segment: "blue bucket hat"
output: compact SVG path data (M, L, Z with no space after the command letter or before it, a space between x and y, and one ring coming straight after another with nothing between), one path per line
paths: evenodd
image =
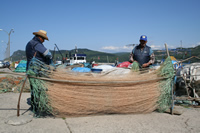
M140 40L148 41L147 40L147 36L146 35L142 35L140 38Z

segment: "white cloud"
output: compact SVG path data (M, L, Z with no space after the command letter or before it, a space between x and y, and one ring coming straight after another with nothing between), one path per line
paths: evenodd
M168 48L171 49L176 49L176 46L168 45Z
M164 47L162 47L159 45L160 46L154 45L149 46L154 50L162 49Z
M106 46L101 48L101 51L112 52L130 52L133 48L133 46L131 46L127 45L126 47L126 45L121 47L113 46Z
M113 46L104 46L106 47L102 47L101 49L106 50L119 50L119 47Z
M101 48L100 51L105 52L112 52L110 53L119 52L131 52L134 47L134 45L133 47L130 43L130 45L120 46L122 47L114 46L106 46ZM162 45L155 45L151 43L151 45L148 45L154 50L161 50L165 49L165 45L164 44ZM174 45L167 45L168 47L168 49L174 49L177 47ZM197 41L196 46L200 45L200 42L198 42ZM192 46L195 47L195 46L196 45Z
M107 52L131 52L132 50L135 46L131 45L126 45L121 47L115 46L108 46L102 47L100 51ZM153 45L148 45L154 50L160 50L165 49L165 46L163 45L157 45L151 44ZM172 45L168 45L168 49L173 49L176 47Z
M154 50L160 50L165 49L165 45L156 45L153 44L149 46ZM175 49L176 47L172 45L167 45L168 49Z

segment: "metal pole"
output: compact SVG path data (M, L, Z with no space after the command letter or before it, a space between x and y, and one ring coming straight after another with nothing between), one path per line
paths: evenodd
M10 34L9 32L8 41L8 47L7 45L8 49L8 54L7 52L8 55L7 56L10 62Z
M182 48L182 40L180 41L181 43L181 50Z
M12 28L9 33L6 31L2 29L0 29L0 31L4 31L8 36L8 41L6 51L6 59L7 57L10 62L10 36L13 31L14 33L14 30Z
M169 53L167 44L165 42L165 48L168 56L169 58Z
M8 48L2 45L2 52L4 52L4 54L2 55L3 59L3 61L6 57L6 51L7 50L3 51L3 49ZM7 47L7 44L7 43L3 41L1 41L1 42L6 44Z
M12 32L15 32L13 31L15 30L11 29L8 35L9 36L8 43L8 56L10 62L10 36Z
M54 61L54 57L56 48L55 46L54 48L52 60L53 61Z
M174 107L174 84L173 84L175 80L175 77L173 78L174 80L173 79L172 84L171 87L172 85L171 93L172 97L171 98L171 105L170 112L172 116L174 113L173 111Z
M62 59L63 64L64 63L63 56L57 45L55 43L55 47L56 46L58 50L61 55Z

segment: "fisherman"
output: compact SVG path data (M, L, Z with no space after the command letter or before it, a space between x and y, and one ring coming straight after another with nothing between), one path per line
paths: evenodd
M140 44L138 45L133 49L131 55L130 53L130 57L129 62L134 63L132 62L137 61L139 64L140 68L147 68L152 64L155 62L155 57L153 52L151 48L152 47L150 47L146 45L147 41L147 37L146 35L142 35L140 38Z
M26 46L26 52L27 62L27 66L26 70L28 70L28 68L29 64L35 53L36 53L35 59L36 58L41 61L44 62L44 63L49 65L50 64L52 60L52 56L49 50L47 50L42 43L46 40L49 40L47 36L47 32L43 30L39 30L38 32L33 32L34 36L35 35L32 40L29 41Z
M33 32L34 36L35 35L32 40L29 41L26 46L26 52L27 62L27 66L26 70L28 70L29 64L34 55L35 55L35 59L36 58L41 61L44 62L44 63L49 65L52 61L52 56L49 50L47 50L42 43L46 40L49 40L47 36L47 32L43 30L39 30L38 32ZM37 101L35 104L35 100L36 102L37 100L38 99L34 98L34 92L32 84L30 87L31 87L31 110L35 111L36 113L38 110L38 106ZM35 54L36 52L36 55Z

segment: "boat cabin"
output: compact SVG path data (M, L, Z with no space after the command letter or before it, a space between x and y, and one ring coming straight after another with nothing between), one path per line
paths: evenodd
M70 58L69 63L72 64L86 63L86 54L73 54Z

